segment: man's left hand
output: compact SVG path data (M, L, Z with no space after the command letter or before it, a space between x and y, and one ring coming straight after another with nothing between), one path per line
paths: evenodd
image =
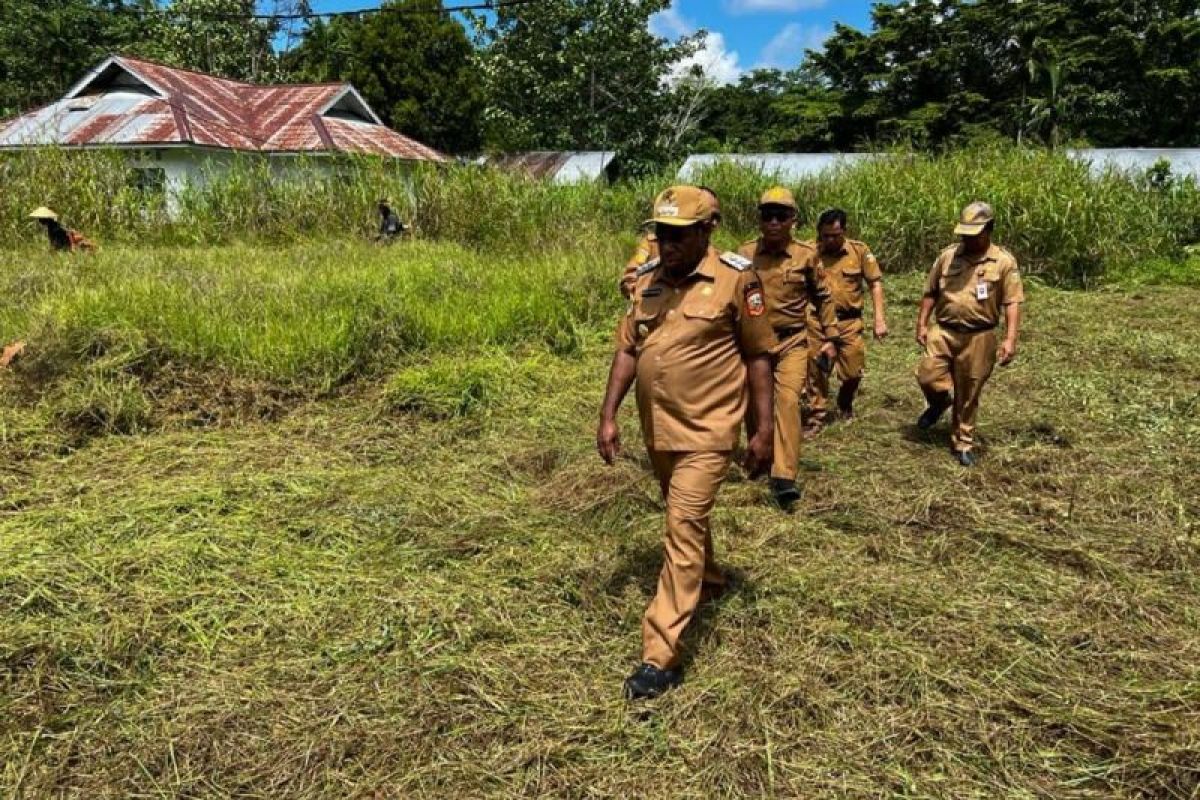
M837 357L837 348L835 343L831 341L826 341L820 349L819 353L826 356L831 360Z
M1005 340L1000 346L997 352L997 359L1000 366L1006 366L1012 362L1016 356L1017 352L1017 345L1015 341Z
M743 466L752 478L761 474L770 468L773 460L773 430L760 430L749 440L743 462Z
M874 336L876 340L881 341L887 338L889 334L889 329L885 320L876 320L874 327Z

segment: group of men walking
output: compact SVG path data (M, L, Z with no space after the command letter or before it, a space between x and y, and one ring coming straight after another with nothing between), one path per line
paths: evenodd
M874 337L888 337L881 265L865 244L846 238L847 216L832 208L817 218L817 239L806 243L793 237L799 209L791 192L781 186L768 189L758 204L760 235L731 253L718 253L709 242L721 219L718 197L706 187L674 186L658 195L647 231L619 284L630 305L620 322L597 435L597 449L609 464L621 450L616 411L634 385L644 441L667 508L665 558L655 595L644 616L642 664L624 683L628 698L654 697L682 681L680 638L704 598L721 594L729 579L715 564L709 517L744 424L748 436L744 466L754 476L769 470L770 493L780 507L789 511L801 497L797 479L802 439L815 437L831 420L829 376L835 368L840 382L836 400L838 418L851 419L865 364L865 294L871 292ZM951 449L963 466L974 465L974 433L980 391L996 363L1007 364L1015 355L1023 292L1015 258L991 241L995 215L986 203L973 203L963 210L955 230L961 242L943 251L928 273L915 338L925 350L916 374L928 405L916 425L927 431L952 407ZM995 333L1003 315L1007 334L1002 344Z

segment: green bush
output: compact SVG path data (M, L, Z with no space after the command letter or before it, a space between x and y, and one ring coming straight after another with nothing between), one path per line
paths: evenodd
M1110 173L1094 179L1086 166L1060 153L996 146L937 154L894 153L887 157L843 166L793 185L803 225L799 235L811 239L816 218L823 209L838 205L849 213L851 235L869 242L888 271L925 270L942 248L953 242L952 227L961 208L977 198L990 202L997 211L996 240L1016 253L1025 271L1062 284L1087 285L1103 277L1105 270L1149 258L1180 259L1186 246L1200 239L1200 190L1193 180L1176 180L1167 188L1154 187L1135 176ZM727 222L735 228L753 225L751 191L755 182L762 187L774 181L771 176L755 175L719 162L696 178L721 192Z
M175 213L127 186L127 172L120 154L40 150L0 156L0 171L6 190L0 197L0 246L43 246L36 226L24 217L33 206L48 202L101 243L130 242L157 244L287 243L299 240L365 238L375 229L375 199L389 195L420 238L452 242L479 252L519 254L535 259L546 253L604 251L628 247L657 190L676 180L670 176L607 187L596 183L562 186L472 165L400 166L369 158L346 159L291 179L254 157L236 158L226 173L179 193ZM885 158L844 166L794 184L804 224L800 236L812 236L811 223L822 209L836 205L849 211L852 235L869 242L890 271L923 270L952 238L952 222L961 207L976 198L989 200L998 210L998 240L1014 251L1027 271L1062 284L1087 285L1103 278L1107 271L1149 258L1180 259L1186 246L1200 241L1200 189L1193 180L1116 174L1092 177L1085 166L1060 153L993 145L935 154L896 152ZM718 190L726 220L719 242L726 244L754 235L757 197L776 177L719 161L694 179Z

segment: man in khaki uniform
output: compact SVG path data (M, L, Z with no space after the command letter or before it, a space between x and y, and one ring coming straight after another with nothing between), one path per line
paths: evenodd
M817 223L817 245L823 276L832 295L838 329L837 353L830 365L836 367L840 384L837 401L840 414L845 420L853 418L853 402L860 385L865 365L864 308L864 282L870 289L874 311L874 337L880 341L888 335L881 270L877 260L865 243L845 238L847 215L843 210L834 208L821 213ZM827 422L829 388L829 373L820 367L821 342L813 338L809 343L810 353L808 394L809 416L804 435L811 437L820 431Z
M810 340L829 357L834 356L837 328L830 292L816 272L817 258L815 248L792 239L798 209L792 193L784 187L773 187L762 196L759 207L760 236L743 244L737 252L752 265L762 281L768 306L767 316L776 337L772 352L774 383L774 460L770 475L771 492L776 502L786 511L800 498L800 492L796 485L802 436L800 400L806 381ZM814 322L809 320L810 306L817 309ZM760 420L752 416L751 427Z
M628 298L636 281L636 271L649 262L656 261L660 256L656 234L652 228L647 227L640 237L635 247L634 253L630 258L625 266L619 287L623 296ZM701 185L700 190L710 197L713 207L713 228L718 227L721 219L720 202L714 190Z
M710 246L713 209L710 197L694 186L673 186L656 199L653 216L661 253L660 262L639 268L627 313L621 320L597 433L597 449L610 465L621 450L616 411L636 378L636 396L644 441L667 506L665 557L656 593L643 618L643 664L625 681L625 694L632 699L657 696L682 681L680 637L696 611L703 588L718 589L726 579L714 563L709 518L718 489L728 471L748 400L765 422L748 444L746 466L754 474L770 463L772 446L770 350L776 342L767 320L766 301L757 275L732 254L720 255Z
M964 467L974 465L974 430L981 390L997 362L1003 367L1015 358L1024 294L1016 260L1008 251L992 243L994 215L990 205L979 201L965 207L955 230L962 242L943 251L929 272L917 323L916 340L926 351L918 367L917 378L929 406L916 423L921 430L930 430L947 407L953 405L951 446L955 456ZM996 330L1003 312L1007 336L997 349ZM938 326L931 330L927 327L932 314Z

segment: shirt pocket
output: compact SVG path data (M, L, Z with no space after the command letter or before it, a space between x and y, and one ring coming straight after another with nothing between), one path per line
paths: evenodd
M806 285L808 278L808 270L803 267L792 267L783 272L783 282L790 285Z
M644 342L653 332L659 328L664 317L665 302L662 293L648 298L641 297L634 311L634 333L636 340L640 343Z
M860 287L863 276L863 271L860 265L843 268L841 272L841 283L848 288L856 290Z
M939 278L939 289L943 292L952 292L964 290L972 280L973 274L972 270L964 269L962 265L952 265L943 270Z
M705 339L715 338L726 327L724 318L727 310L723 307L710 304L697 304L695 305L686 305L680 309L690 338Z

